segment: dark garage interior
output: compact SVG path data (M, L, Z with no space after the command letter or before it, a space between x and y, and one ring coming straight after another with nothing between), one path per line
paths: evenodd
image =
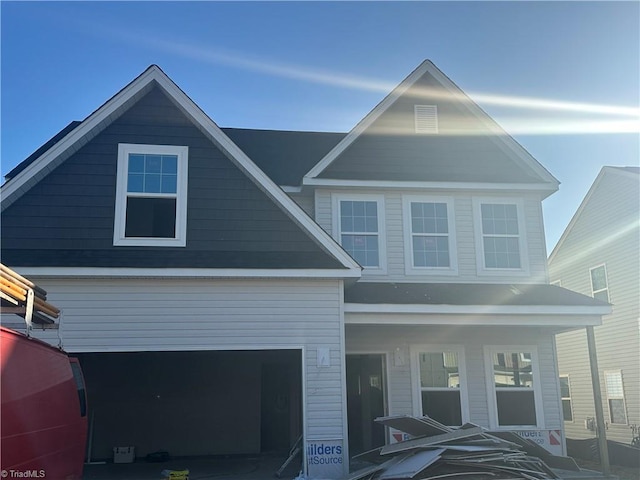
M83 370L87 387L90 420L88 460L112 460L114 447L134 446L136 457L141 458L156 452L168 452L171 457L268 454L286 453L302 431L301 350L267 350L263 351L226 351L99 353L78 354Z

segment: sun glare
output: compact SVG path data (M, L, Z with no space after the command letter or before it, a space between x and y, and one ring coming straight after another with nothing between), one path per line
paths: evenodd
M469 93L468 97L482 107L498 107L504 111L492 111L491 114L509 134L528 135L573 134L603 134L640 133L640 108L634 107L573 102L550 99L498 95L483 93ZM271 76L336 87L378 93L385 96L397 86L393 83L309 68L303 66L266 61L243 53L207 47L122 31L104 30L106 34L121 41L141 43L157 50L213 65L223 65ZM417 98L449 100L453 97L466 99L462 92L446 92L429 89L414 89ZM484 133L463 127L447 130L446 135L475 135ZM505 108L517 115L504 114ZM503 133L492 128L491 134ZM534 117L527 112L538 112Z

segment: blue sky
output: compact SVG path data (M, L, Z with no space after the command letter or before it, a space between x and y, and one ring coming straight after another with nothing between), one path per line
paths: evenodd
M3 175L71 121L82 120L151 64L158 64L219 126L320 131L348 131L424 59L429 59L469 95L561 182L560 191L543 202L549 253L603 165L638 165L640 156L640 2L91 2L1 2L1 146Z

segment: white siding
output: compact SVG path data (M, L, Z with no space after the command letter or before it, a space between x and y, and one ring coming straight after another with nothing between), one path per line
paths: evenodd
M520 282L530 282L543 283L547 282L546 251L540 197L534 194L511 196L506 194L498 195L494 192L490 197L521 199L523 203L525 232L528 247L527 251L530 274L526 276L509 274L485 276L477 274L475 236L477 227L474 221L472 199L483 195L470 192L432 192L421 190L404 191L394 190L357 190L360 194L383 195L385 206L385 224L387 268L386 275L375 274L363 270L363 280L381 281L438 282L485 282L489 283ZM427 274L421 275L405 275L405 254L404 223L402 203L403 193L408 195L429 194L452 197L454 201L454 206L456 237L456 251L458 263L458 275ZM345 190L335 191L324 189L317 189L315 196L315 221L331 235L332 231L332 194L344 194Z
M342 282L335 280L294 280L116 279L34 279L37 283L47 290L50 302L63 310L62 337L65 349L70 352L173 351L302 348L304 356L306 434L308 439L321 438L343 438L343 367L344 355L341 339L343 324L340 302L342 297ZM317 348L330 348L331 365L327 367L317 367ZM56 344L57 339L54 333L38 334Z
M604 405L605 421L609 422L609 418L604 379L604 370L622 370L628 424L640 424L640 324L640 236L638 226L640 215L639 175L605 168L567 232L549 264L550 280L561 280L562 287L591 296L590 268L604 264L606 267L610 301L613 305L613 313L603 318L603 325L595 327L598 362ZM569 374L574 420L564 424L568 438L592 438L595 434L585 428L585 419L595 416L595 412L585 331L560 334L557 339L560 374ZM631 429L626 425L609 425L606 435L609 439L627 443L631 441Z

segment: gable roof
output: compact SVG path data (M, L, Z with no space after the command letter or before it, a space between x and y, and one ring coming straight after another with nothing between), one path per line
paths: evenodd
M617 166L603 166L597 176L590 188L559 239L548 258L548 264L552 262L560 250L566 239L570 234L574 226L578 220L605 176L609 174L618 175L640 181L640 167L630 166L621 167Z
M458 87L431 62L426 60L403 81L351 130L324 158L308 171L303 180L304 184L312 185L327 183L326 171L341 158L349 148L366 135L368 131L381 116L390 110L396 103L401 98L427 76L434 79L445 91L447 98L455 102L471 115L489 132L488 139L494 143L496 151L501 153L512 162L516 163L522 171L520 178L517 182L512 179L505 179L504 182L508 182L529 184L523 188L536 189L550 193L558 189L559 182L518 143L509 135ZM437 134L429 136L432 143L442 142ZM456 142L447 142L450 146ZM497 183L493 187L501 188ZM331 177L335 183L336 177ZM442 181L436 177L436 182ZM372 136L379 135L373 132Z
M318 225L261 170L248 157L163 71L157 65L152 65L79 124L71 124L31 156L30 161L26 161L11 172L14 176L1 187L3 211L31 187L93 138L156 86L160 88L167 96L198 129L212 142L286 214L325 251L339 262L345 270L341 275L356 277L360 275L360 266Z

